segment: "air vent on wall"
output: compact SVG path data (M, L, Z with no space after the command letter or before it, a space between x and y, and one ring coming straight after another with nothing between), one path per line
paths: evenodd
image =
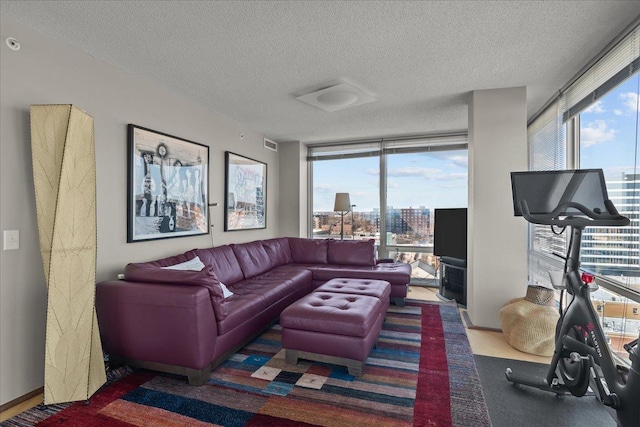
M273 151L278 151L278 144L275 142L264 138L264 147Z

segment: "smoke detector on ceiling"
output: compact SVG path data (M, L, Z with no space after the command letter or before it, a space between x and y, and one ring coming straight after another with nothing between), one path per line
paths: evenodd
M350 84L343 83L342 83L296 97L299 100L308 104L326 111L331 112L372 102L376 100L375 97Z

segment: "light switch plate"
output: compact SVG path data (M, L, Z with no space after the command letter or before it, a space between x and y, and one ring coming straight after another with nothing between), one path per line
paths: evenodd
M15 250L19 249L19 230L5 230L3 236L3 250Z

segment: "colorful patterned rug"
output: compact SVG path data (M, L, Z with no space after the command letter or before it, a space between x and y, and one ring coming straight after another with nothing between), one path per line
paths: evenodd
M474 360L457 307L449 304L412 302L405 307L390 307L378 343L369 356L363 377L352 377L343 367L301 360L296 366L286 364L280 342L281 329L277 324L241 350L212 372L208 384L200 387L188 386L183 378L141 370L135 371L106 386L93 396L89 404L75 403L59 409L55 414L42 405L6 421L2 426L53 425L78 426L306 426L484 426L491 425Z

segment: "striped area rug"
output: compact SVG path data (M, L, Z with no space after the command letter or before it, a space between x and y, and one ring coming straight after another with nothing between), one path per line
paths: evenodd
M404 307L390 307L378 343L369 356L363 377L352 377L344 367L301 360L296 366L286 364L280 344L281 329L277 324L241 350L212 372L208 384L201 387L188 386L183 378L138 370L107 386L92 397L89 405L75 403L40 421L38 426L279 426L368 426L491 426L472 353L456 306L442 303L421 303L413 302ZM3 423L3 426L28 426L19 418L38 408Z

